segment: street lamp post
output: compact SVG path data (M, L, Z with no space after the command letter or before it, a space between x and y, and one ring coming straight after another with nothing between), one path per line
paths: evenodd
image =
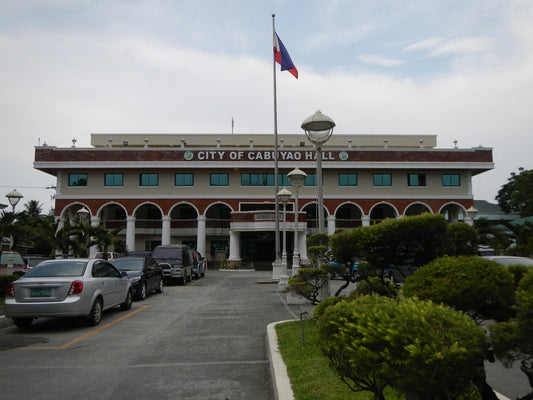
M323 196L322 169L322 146L330 137L336 124L331 118L318 111L317 112L303 121L301 126L310 142L314 143L316 150L316 154L317 164L316 169L318 197L318 233L325 233L324 228Z
M466 222L470 225L472 225L474 224L474 220L478 213L478 211L474 206L470 206L466 211L470 220Z
M295 204L294 215L295 219L294 224L294 247L293 252L292 273L294 277L297 273L300 266L300 255L298 247L298 213L299 209L298 204L298 191L300 187L304 185L305 179L308 175L297 167L286 175L289 181L295 190Z
M13 217L15 216L15 208L18 203L24 196L15 189L5 195L12 207ZM13 261L14 263L13 254L13 246L14 244L13 235L10 235L10 241L9 252L7 262L7 268L6 275L13 275ZM13 218L13 220L13 225L15 221Z
M286 237L286 209L287 203L292 195L292 193L284 187L277 194L278 199L283 205L283 242L282 247L281 270L279 286L282 291L286 286L288 282L287 267Z

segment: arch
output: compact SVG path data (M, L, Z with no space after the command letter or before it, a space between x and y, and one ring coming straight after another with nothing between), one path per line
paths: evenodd
M178 209L189 206L191 208L195 210L196 216L195 218L200 215L197 206L190 202L183 201L173 205L169 210L169 216L170 214L171 218L175 218L177 219L179 218L181 214ZM178 210L177 215L175 210Z
M104 226L107 229L116 229L121 227L125 228L126 226L127 212L126 208L119 203L115 202L109 202L100 207L100 209L96 212L100 219L100 224Z
M301 209L302 212L303 210L306 214L307 225L308 229L318 228L319 223L318 222L318 202L309 202L304 205ZM324 227L327 227L327 218L329 214L328 210L324 205L323 209L324 223Z
M336 228L341 229L352 229L362 225L362 218L364 214L362 208L356 204L352 202L345 202L340 204L335 211L336 223Z
M432 209L426 204L422 202L417 201L410 204L406 207L404 212L404 216L411 216L418 215L422 214L426 212L433 213Z
M210 209L219 205L224 206L225 206L230 209L231 212L235 211L233 209L228 203L220 201L216 201L218 202L215 202L206 207L205 212L204 210L204 215L208 216L207 215Z
M159 211L162 217L163 213L163 212L160 206L153 202L147 201L142 203L141 203L135 207L135 208L132 213L133 216L137 216L137 212L142 208L147 205L150 205L156 207Z
M446 221L451 223L456 222L464 221L467 214L466 210L462 204L455 202L448 202L441 207L438 214L444 214Z
M387 218L397 218L399 215L399 213L395 206L389 203L385 202L381 202L376 204L371 208L370 213L370 219L371 223L378 223L382 221Z
M71 203L62 209L61 213L60 218L64 218L68 217L70 219L74 219L76 215L76 212L83 207L89 210L91 217L93 214L90 208L85 204L81 202L75 202Z

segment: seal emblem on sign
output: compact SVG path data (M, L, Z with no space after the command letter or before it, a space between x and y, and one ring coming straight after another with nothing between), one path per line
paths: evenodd
M192 151L186 151L184 155L185 160L189 161L193 159L193 155Z
M344 151L343 151L339 153L339 156L340 160L345 161L348 159L348 153Z

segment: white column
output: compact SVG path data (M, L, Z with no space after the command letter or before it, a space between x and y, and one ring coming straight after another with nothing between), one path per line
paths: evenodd
M362 221L362 225L363 227L370 226L370 215L363 215L361 219Z
M162 245L167 245L171 243L171 219L170 215L165 215L163 216L162 217L162 234L161 241Z
M230 230L230 241L229 248L230 252L228 260L231 261L240 261L241 259L240 248L240 232Z
M306 237L306 229L299 231L298 239L299 243L298 245L300 254L300 260L304 260L306 264L308 261Z
M95 244L88 249L88 256L90 257L94 257L98 251L98 248ZM92 227L95 227L99 225L100 223L100 218L96 216L91 216L90 221Z
M127 216L126 221L127 222L126 229L126 242L127 250L130 251L135 251L135 224L136 218L133 216Z
M206 254L206 217L207 216L203 215L202 216L198 216L197 221L197 250L202 256L207 257Z
M336 217L333 215L329 215L327 218L327 232L328 236L330 236L334 234L336 229Z

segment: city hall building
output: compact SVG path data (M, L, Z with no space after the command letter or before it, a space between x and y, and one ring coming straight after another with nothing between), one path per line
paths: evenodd
M56 177L55 216L63 223L67 218L73 219L82 208L89 211L91 225L103 224L108 229L123 228L120 233L130 251L152 250L158 244L182 243L190 245L211 261L250 259L257 263L270 264L275 259L276 205L274 135L216 134L144 134L91 134L91 148L68 147L64 148L44 145L35 148L34 168ZM492 148L437 148L436 135L334 135L322 146L323 197L325 229L329 235L340 229L350 229L377 223L384 219L424 213L444 214L449 222L462 221L472 223L467 211L473 204L472 177L493 168ZM307 236L318 231L318 204L316 180L316 150L304 134L296 135L277 135L279 189L285 187L295 193L287 178L289 172L298 167L307 174L305 185L298 190L298 210L294 210L294 195L287 205L286 220L284 224L280 205L281 230L286 229L289 254L293 248L294 228L298 229L298 246L302 260L307 260L305 241Z

